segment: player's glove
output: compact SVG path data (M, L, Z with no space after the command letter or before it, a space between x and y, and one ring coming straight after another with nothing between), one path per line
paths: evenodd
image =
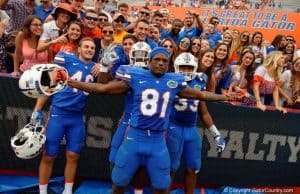
M218 152L223 152L226 146L226 142L224 138L220 135L218 135L214 137L214 139L216 143L216 148Z
M103 57L102 63L103 65L106 64L107 66L119 59L119 57L116 52L115 49L116 45L112 45L108 47L105 51Z
M42 124L43 118L42 111L40 110L34 110L36 111L32 111L34 112L32 113L30 122L32 125L41 124Z

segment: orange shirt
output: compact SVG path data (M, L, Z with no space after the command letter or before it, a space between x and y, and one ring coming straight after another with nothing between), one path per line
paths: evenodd
M101 39L102 37L102 31L97 27L95 28L91 31L86 31L84 27L82 27L82 36L85 37L89 37L95 39L93 38L97 38Z
M54 56L60 51L62 51L70 53L75 53L76 50L74 42L70 42L71 41L64 43L65 44L59 43L55 44L53 47L53 52Z

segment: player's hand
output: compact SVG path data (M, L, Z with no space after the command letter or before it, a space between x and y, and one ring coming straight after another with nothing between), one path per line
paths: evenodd
M41 124L42 124L43 118L42 111L40 110L34 110L31 116L31 118L30 122L32 125Z
M56 76L55 74L54 81L55 83L62 82L66 82L68 78L68 72L67 74L66 70L62 69L60 69L56 71Z
M214 139L216 143L216 148L218 152L223 152L226 146L226 142L224 138L220 135L218 135L214 137Z

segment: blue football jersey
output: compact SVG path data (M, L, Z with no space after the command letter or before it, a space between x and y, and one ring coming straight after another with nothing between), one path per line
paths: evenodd
M194 99L190 99L180 98L177 95L176 97L173 105L173 109L171 113L170 120L170 121L174 121L185 126L195 126L197 122L198 116L198 110L199 100ZM197 89L202 91L206 90L206 87L207 77L204 73L200 73L192 80L186 83L191 88Z
M117 70L116 77L123 80L131 87L132 91L133 104L131 112L132 112L130 121L130 125L134 127L146 130L151 130L162 131L167 129L170 114L172 107L173 102L177 93L186 85L183 75L174 73L167 73L161 77L156 77L148 70L143 69L135 67L123 66L119 66L121 67Z
M91 70L95 63L93 62L86 64L82 61L75 55L62 52L60 52L55 56L54 63L55 63L59 65L64 66L67 70L70 77L75 80L83 82L93 82L94 78L92 74L91 75ZM65 89L60 92L56 93L52 98L52 105L58 107L68 110L75 111L83 111L84 108L86 104L87 98L89 93L67 86Z

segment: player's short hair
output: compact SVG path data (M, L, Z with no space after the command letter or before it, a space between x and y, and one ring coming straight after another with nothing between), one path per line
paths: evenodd
M79 48L81 46L83 42L88 41L90 41L94 43L94 40L92 38L88 37L85 37L80 40L78 46L79 44Z

